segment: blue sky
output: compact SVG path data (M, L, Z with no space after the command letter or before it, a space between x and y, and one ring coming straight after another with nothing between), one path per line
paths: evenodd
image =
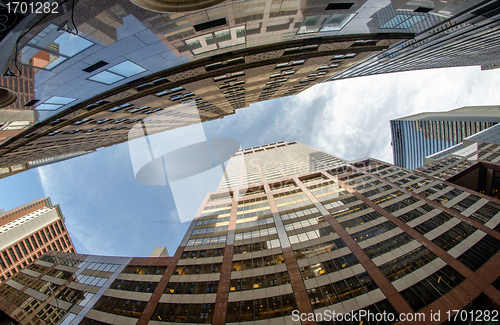
M224 137L238 140L244 148L280 141L297 141L348 160L370 157L392 162L389 120L425 111L444 111L465 106L500 104L500 94L497 90L500 80L500 70L482 71L477 67L417 71L349 79L317 85L295 96L253 104L247 108L237 110L236 114L203 124L207 138ZM0 208L7 210L44 196L50 196L53 203L60 205L66 218L66 224L78 252L99 255L148 256L156 246L166 246L170 254L174 253L190 223L179 223L176 207L169 186L149 186L138 183L135 179L127 143L101 149L95 153L29 171L0 180ZM204 192L217 189L218 179L210 178L196 180ZM197 209L201 202L200 198L182 201Z

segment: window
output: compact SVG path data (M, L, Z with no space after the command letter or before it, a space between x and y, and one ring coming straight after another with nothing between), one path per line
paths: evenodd
M306 17L303 22L297 33L298 34L315 33L320 31L323 32L337 31L342 29L356 14L334 14L330 16L326 15L312 16Z
M37 111L38 110L56 110L67 104L68 104L76 100L76 98L71 98L54 96L36 106Z
M186 45L195 55L200 54L211 51L228 47L244 44L246 43L245 30L245 26L239 26L228 29L218 31L214 33L211 33L189 39L185 41Z
M354 4L355 3L329 3L325 10L346 10L351 8Z
M391 19L381 26L379 27L382 29L406 29L425 19L425 17L424 16L402 15L397 15Z
M126 78L131 77L140 73L146 71L146 69L128 60L105 70L88 78L90 80L103 83L109 85L117 82Z
M306 61L304 60L297 60L293 61L289 61L291 62L277 64L275 68L277 69L280 68L291 66L297 65L301 65Z
M80 36L67 33L62 33L57 30L58 26L54 24L50 24L28 42L26 46L19 50L20 57L19 60L22 64L26 64L38 68L50 70L57 66L61 63L72 57L93 45L93 43ZM41 50L35 47L45 48L45 50Z
M446 266L433 274L407 289L402 291L401 294L413 310L416 311L430 304L444 295L462 282L465 278L450 266Z

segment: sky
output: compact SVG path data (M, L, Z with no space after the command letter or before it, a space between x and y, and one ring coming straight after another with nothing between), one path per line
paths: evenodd
M445 111L466 106L500 104L500 94L497 90L500 83L500 70L481 71L479 67L466 67L416 71L347 79L316 85L297 95L253 104L246 108L237 110L235 114L202 124L207 138L230 138L239 141L242 149L280 141L297 141L347 160L353 160L371 157L392 163L392 153L389 120L426 111ZM184 199L174 201L173 194L183 192L179 187L143 185L136 181L127 142L113 147L100 149L95 153L35 169L0 180L0 208L8 210L41 197L50 196L54 204L59 204L66 219L66 224L77 251L84 254L130 256L148 256L156 246L166 246L170 254L174 254L190 223L180 223L177 209L187 208L197 210L203 198L191 198L184 193ZM216 190L221 176L201 175L185 184L199 184L198 192L204 193Z

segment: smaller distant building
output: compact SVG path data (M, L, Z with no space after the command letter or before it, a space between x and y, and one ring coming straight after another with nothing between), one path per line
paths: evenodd
M58 251L75 253L75 249L64 224L64 217L59 205L53 205L49 197L45 197L31 202L11 210L0 213L0 282L2 282L18 272L30 263L44 254L48 251Z
M464 107L446 112L430 112L417 114L393 120L390 121L391 129L393 152L395 165L409 169L416 169L424 165L425 157L436 153L451 147L462 142L465 138L484 130L500 122L500 106L472 106L470 107Z

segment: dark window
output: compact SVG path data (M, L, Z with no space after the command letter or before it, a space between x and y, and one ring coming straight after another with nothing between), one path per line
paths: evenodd
M219 18L221 19L214 20L199 24L193 26L195 30L197 32L212 28L228 24L225 18Z
M486 235L485 237L475 244L465 252L457 258L460 261L469 268L475 272L482 266L492 257L497 253L500 248L500 240L495 238L490 235Z
M443 296L461 283L465 278L450 266L446 266L409 288L402 291L401 294L403 297L414 311L419 310Z
M101 60L101 61L98 62L82 70L83 71L90 73L108 64L107 62Z
M411 236L406 233L402 233L400 234L381 242L363 249L367 256L372 259L376 257L384 254L400 247L414 240Z
M433 8L422 7L418 7L418 8L414 10L414 12L427 13L431 11L432 9Z

